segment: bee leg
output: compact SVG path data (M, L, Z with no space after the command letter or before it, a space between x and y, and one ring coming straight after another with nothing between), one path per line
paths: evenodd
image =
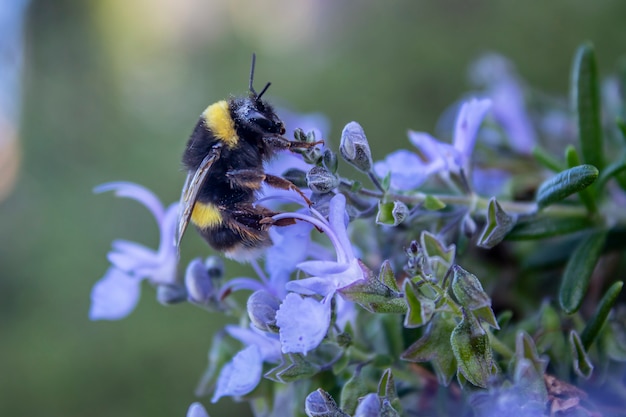
M322 140L310 143L308 142L291 141L281 136L267 136L262 139L275 150L298 149L308 149L313 147L319 144L323 144L325 142Z
M269 186L280 189L287 190L291 190L297 192L305 201L310 208L313 204L301 190L294 184L288 180L284 179L284 178L268 174L265 174L265 181Z
M285 190L291 190L297 192L304 200L309 207L313 204L307 197L295 184L281 177L276 176L264 173L262 170L246 169L242 169L238 170L231 170L226 173L232 187L251 189L258 190L263 181L272 187Z
M296 223L295 219L289 218L274 220L272 217L279 213L260 205L254 205L250 203L240 203L235 210L230 210L229 215L239 224L254 230L265 231L271 226L288 226Z
M262 182L266 180L266 175L263 170L253 169L239 169L228 171L226 174L232 188L237 188L258 190L261 186Z

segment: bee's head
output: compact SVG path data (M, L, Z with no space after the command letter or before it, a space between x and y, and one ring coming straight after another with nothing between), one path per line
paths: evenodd
M269 82L262 92L258 95L253 91L246 97L240 98L236 110L239 122L245 124L248 129L263 134L272 134L281 135L285 133L285 128L283 123L274 111L273 107L267 102L261 99L261 95L265 92L270 83Z
M241 100L237 107L237 114L239 121L244 123L249 129L262 134L276 134L281 135L285 133L285 128L283 123L275 113L271 105L262 99L263 95L272 83L267 83L260 93L257 93L253 86L255 62L255 54L253 54L252 61L249 84L249 95Z

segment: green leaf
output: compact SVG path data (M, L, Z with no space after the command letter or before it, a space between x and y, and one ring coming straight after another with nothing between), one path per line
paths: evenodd
M562 200L572 194L580 191L588 187L597 179L599 172L597 168L591 165L580 165L561 172L544 182L538 189L536 199L539 209L544 208L554 203Z
M379 273L379 280L388 287L395 291L399 291L399 289L395 275L392 268L390 260L385 260L382 264Z
M559 293L559 301L562 309L568 314L572 314L578 310L586 293L589 286L593 270L600 256L605 243L607 232L603 230L598 230L590 233L582 238L572 253L569 259L564 272Z
M421 297L411 280L406 279L403 287L407 305L408 305L408 310L404 320L404 327L409 328L413 328L420 327L428 323L431 319L435 310L435 302L432 300L422 296Z
M594 224L588 217L573 216L561 217L546 215L541 215L532 219L518 222L505 238L508 240L525 240L542 239L548 237L567 234L589 228Z
M488 306L481 307L472 311L472 312L476 317L479 320L490 325L493 329L499 330L500 326L490 305Z
M352 416L358 405L358 399L366 395L369 391L363 378L361 375L361 367L357 367L357 368L352 376L343 386L341 393L340 409Z
M587 379L591 377L594 368L577 332L573 329L569 335L569 341L573 359L574 372L582 378Z
M378 394L384 401L386 400L392 408L396 411L401 411L401 406L399 397L396 388L395 382L391 368L387 368L383 373L378 385Z
M499 329L503 329L508 326L508 325L513 317L513 311L509 310L504 310L499 313L497 317L497 326L494 326Z
M548 364L548 358L539 356L535 343L529 334L524 331L520 331L516 337L514 362L519 362L523 360L528 360L533 366L538 375L542 375L544 374Z
M562 163L549 154L542 147L536 146L532 149L532 153L536 160L550 170L554 172L559 172L565 169Z
M489 380L493 374L494 370L494 366L489 338L487 334L473 314L463 310L463 320L456 326L451 335L450 340L455 359L457 360L459 371L469 382L478 387L487 388Z
M429 270L423 272L429 275L433 280L437 280L440 284L443 279L452 265L454 261L456 253L456 248L453 244L448 246L434 235L427 231L423 231L420 237L421 249L426 259L426 264Z
M446 204L438 198L434 196L430 195L427 195L423 203L424 208L427 210L433 211L437 211L442 209L446 207Z
M572 72L572 100L577 117L579 136L583 158L585 163L595 166L599 169L604 168L603 145L601 122L600 99L597 68L593 44L585 43L578 48L574 60Z
M451 286L454 294L460 305L470 310L474 310L491 305L491 300L488 295L484 291L480 282L476 276L466 271L458 265L453 265L453 280Z
M581 340L585 349L588 350L599 333L607 318L611 309L617 300L617 298L622 289L623 285L623 281L617 281L609 288L599 303L594 314L588 322L581 334Z
M373 313L393 313L404 314L407 310L407 306L402 293L391 288L375 276L372 272L366 265L359 261L359 264L366 278L358 280L351 284L338 290L345 298L358 304L367 310ZM397 284L393 286L397 289Z
M316 374L320 371L320 367L317 365L305 360L303 355L290 353L292 354L283 355L283 363L267 372L264 376L270 380L282 383L287 383L303 379L307 379Z
M432 233L425 231L423 231L420 237L422 247L426 257L430 260L439 260L450 267L455 259L455 246L453 245L446 246L446 244L439 239Z
M625 143L626 141L626 122L623 118L619 117L618 117L616 121L617 126L620 131L622 135L622 139Z
M595 213L597 210L597 206L595 201L594 196L589 188L586 188L579 191L579 196L581 200L586 207L589 213ZM566 147L566 159L568 168L572 168L577 166L581 164L579 156L574 146L570 145Z
M403 203L399 201L388 202L384 202L380 201L378 207L378 212L376 218L376 223L381 225L392 226L396 226L403 222L408 215L409 211L408 207Z
M477 245L480 247L490 249L492 248L502 241L515 225L517 219L516 215L506 213L494 197L492 197L489 201L487 209L486 223L480 237L478 238Z
M601 172L597 181L597 189L599 190L604 187L607 181L613 177L620 176L626 169L626 151L619 159L606 166Z
M382 178L381 185L383 190L385 191L389 190L390 186L391 178L391 170Z
M431 361L440 385L448 386L457 369L457 365L454 354L450 348L450 340L452 332L456 325L453 317L441 314L437 314L430 322L426 328L424 335L410 346L401 356L401 359L412 362L424 362Z

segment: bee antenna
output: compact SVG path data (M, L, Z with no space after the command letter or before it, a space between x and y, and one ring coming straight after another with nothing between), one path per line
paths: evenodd
M254 52L252 55L251 72L250 70L249 88L250 92L254 95L256 100L260 100L262 96L267 90L271 84L269 81L260 93L256 92L253 86L254 75L256 58L256 54Z
M253 83L255 67L256 55L254 52L252 55L251 69L250 72L249 85L249 89L251 93L258 97L258 96L255 90L254 91ZM263 93L265 90L264 88Z
M267 90L271 84L271 82L268 82L261 92L257 95L256 99L259 100L261 99L261 97Z

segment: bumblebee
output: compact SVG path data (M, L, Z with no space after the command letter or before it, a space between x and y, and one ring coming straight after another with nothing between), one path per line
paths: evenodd
M311 206L309 199L292 183L285 179L264 173L264 163L281 150L313 147L319 143L294 142L284 138L285 126L269 103L261 98L272 83L268 82L261 92L257 93L253 87L255 58L253 54L249 82L249 92L247 96L235 97L209 105L201 115L187 143L182 159L188 174L182 191L176 245L177 249L190 220L212 248L235 260L250 260L259 255L262 250L272 244L267 230L271 225L285 226L295 221L288 219L273 221L272 217L278 213L256 204L257 194L263 183L276 188L294 190Z

